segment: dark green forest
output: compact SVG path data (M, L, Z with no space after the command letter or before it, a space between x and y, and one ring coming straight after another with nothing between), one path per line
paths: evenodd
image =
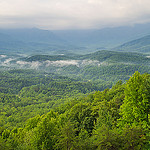
M146 150L150 149L150 79L150 74L146 73L142 74L137 71L125 82L119 81L114 84L114 82L103 83L99 83L87 81L85 82L58 75L51 73L42 73L31 70L12 70L8 71L0 72L0 149L5 150L82 150Z

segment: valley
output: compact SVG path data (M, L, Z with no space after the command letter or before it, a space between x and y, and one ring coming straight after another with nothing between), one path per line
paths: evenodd
M18 29L0 30L0 149L5 150L26 150L40 150L44 149L49 150L68 149L89 150L114 149L118 150L135 149L147 150L150 146L149 141L150 101L150 51L149 47L150 43L149 32L146 27L137 26L130 32L132 28L123 28L107 29L96 31L53 31L53 32L36 28L32 29Z

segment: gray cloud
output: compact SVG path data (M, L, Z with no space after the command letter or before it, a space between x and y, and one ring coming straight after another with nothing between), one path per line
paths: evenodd
M99 28L107 26L131 25L137 23L141 23L150 22L150 1L148 0L91 0L0 0L0 27L37 27L45 29L69 29L86 28L84 29L93 28Z

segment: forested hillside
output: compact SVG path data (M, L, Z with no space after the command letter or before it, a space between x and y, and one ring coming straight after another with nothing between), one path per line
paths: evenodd
M149 122L150 118L150 58L149 54L134 53L128 52L117 52L105 50L83 55L76 54L46 55L34 55L30 56L17 54L13 55L9 54L5 55L0 55L0 150L54 150L122 150L148 150L150 146L149 139L150 139L149 130L150 126Z
M122 45L115 48L113 50L119 51L130 52L137 52L146 53L150 53L150 35L146 35L148 36L145 36L141 38L131 41L128 42L123 44Z
M150 60L149 55L139 53L123 52L119 52L109 51L103 50L105 51L97 51L97 52L84 55L70 54L64 55L66 54L56 55L40 55L24 56L16 55L12 56L8 55L1 55L0 58L0 70L23 69L31 69L48 73L53 73L58 74L62 76L66 76L70 78L73 78L80 81L90 81L98 83L107 82L111 83L111 84L118 81L118 80L122 80L123 82L129 78L135 71L139 71L141 73L146 73L144 72L150 73Z
M3 125L8 128L12 128L14 125L20 127L18 126L22 126L22 122L27 120L27 119L36 115L36 114L40 114L41 115L62 104L66 102L71 100L73 98L78 98L83 95L97 90L102 90L106 88L107 87L111 87L112 85L111 83L107 84L102 83L97 84L90 82L83 82L79 81L66 77L59 76L55 74L45 73L38 72L33 70L10 70L12 71L5 72L1 72L0 75L0 107L1 113L0 117L2 122L0 123Z
M104 150L132 150L130 149L139 150L148 150L150 146L149 138L150 140L150 91L150 74L140 74L139 72L135 72L125 84L119 81L111 88L100 91L94 88L97 86L87 85L91 83L84 83L84 88L82 88L83 83L72 81L68 78L60 78L54 79L54 77L49 75L41 80L39 79L39 75L36 75L32 83L32 85L28 84L21 91L15 90L15 84L13 87L15 91L1 91L0 99L1 103L0 115L1 119L0 126L0 150L6 150L13 149L18 150L22 150L26 149L31 150L43 149L50 150L62 149L67 150ZM59 94L64 95L64 99L62 101L54 96ZM16 77L20 74L21 79L24 75L18 71L19 74L15 73ZM50 106L58 102L59 100L60 104L53 107ZM10 72L2 75L4 77L10 75ZM9 87L6 82L2 84ZM82 94L88 92L89 94L84 95ZM28 80L30 75L25 79ZM95 92L89 92L95 90ZM53 97L50 97L52 93Z

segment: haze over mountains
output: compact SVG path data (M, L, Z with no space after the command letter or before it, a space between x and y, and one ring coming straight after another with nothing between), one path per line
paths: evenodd
M139 38L146 35L150 34L150 24L138 24L134 26L126 26L110 28L106 28L98 30L79 30L53 31L54 33L60 37L72 42L73 43L84 45L90 45L94 46L95 44L103 47L110 48L115 47L113 46L119 45L126 42Z
M0 52L3 54L12 53L43 54L57 54L73 52L76 53L87 53L105 49L119 51L129 51L144 52L148 53L149 51L150 35L150 24L142 24L138 25L126 27L106 28L98 30L53 30L53 31L37 29L38 28L26 29L0 29ZM140 46L142 49L141 51Z
M146 36L145 36L141 38L128 42L121 45L113 49L113 50L120 51L131 52L129 51L136 52L149 53L150 51L150 35Z

